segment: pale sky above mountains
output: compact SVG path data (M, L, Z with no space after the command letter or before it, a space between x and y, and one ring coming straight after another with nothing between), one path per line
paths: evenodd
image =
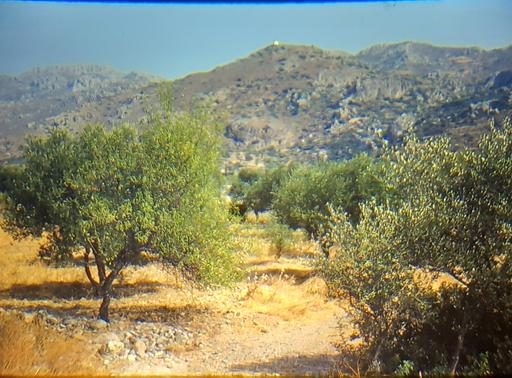
M107 64L124 71L138 70L172 79L199 71L206 71L244 56L277 40L286 43L314 45L323 48L357 52L377 43L393 43L410 40L445 46L479 46L485 48L503 47L512 44L512 0L441 0L436 1L380 2L360 2L329 4L305 4L271 5L262 3L249 5L177 5L94 3L45 3L0 1L0 73L16 74L38 66L83 63Z

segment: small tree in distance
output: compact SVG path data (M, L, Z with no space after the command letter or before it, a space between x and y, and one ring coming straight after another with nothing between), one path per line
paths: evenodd
M6 186L8 199L4 213L4 227L17 237L48 235L49 242L44 252L55 260L82 250L86 275L97 293L103 297L98 316L105 321L109 321L109 307L114 281L124 267L137 261L143 252L156 255L165 262L174 266L200 282L209 283L223 283L235 277L236 272L233 255L230 251L226 225L226 211L220 199L219 160L221 129L212 114L206 109L200 107L194 111L177 112L172 109L169 95L162 96L162 110L152 114L147 125L139 132L127 125L108 132L101 126L88 126L77 138L57 129L47 137L29 140L24 150L24 163L18 174L9 176ZM91 254L97 269L97 275L88 267Z
M366 155L359 155L350 160L335 162L326 162L311 166L303 166L295 169L281 181L279 187L272 192L272 208L280 221L293 228L303 228L312 237L322 242L325 241L322 237L330 216L329 207L334 208L341 212L346 212L351 222L357 225L360 215L360 205L374 198L381 202L386 194L381 177L381 167L375 159ZM329 248L327 244L321 243L325 255L328 255Z

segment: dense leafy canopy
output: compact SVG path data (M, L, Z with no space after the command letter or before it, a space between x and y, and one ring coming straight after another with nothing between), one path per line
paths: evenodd
M259 213L270 210L275 197L281 189L281 185L292 175L294 169L294 165L284 165L269 171L264 174L247 189L245 198L248 208L252 209L255 213Z
M226 225L227 218L220 194L219 166L220 126L207 108L201 108L188 112L174 112L170 104L163 102L162 111L155 111L139 132L127 125L107 132L102 126L88 126L76 137L58 129L45 138L30 139L24 151L24 163L20 172L9 179L7 185L8 202L5 212L5 226L18 236L46 234L50 240L43 253L54 259L62 259L74 252L84 251L84 260L88 277L104 299L99 316L108 320L108 304L113 281L123 267L136 261L142 253L155 254L165 262L177 267L194 279L208 283L220 283L230 280L235 274ZM91 272L88 264L91 252L98 268L97 280Z
M272 206L277 216L281 221L294 228L300 227L304 229L312 236L316 238L320 236L329 215L329 205L347 213L352 222L358 223L360 214L360 204L373 198L381 199L384 190L382 181L380 177L380 167L374 159L366 155L360 155L356 158L347 161L322 163L314 166L304 166L295 170L292 175L281 184L279 189L276 193Z
M325 236L336 247L336 258L323 262L323 272L333 292L348 296L366 348L362 356L367 368L390 372L399 367L400 361L407 361L408 368L433 372L510 373L512 350L512 309L512 127L509 121L502 129L494 128L482 138L477 151L468 149L455 152L446 138L433 139L422 142L408 137L403 148L388 151L385 157L386 186L390 191L390 200L385 204L369 203L363 207L359 225L354 225L342 214L333 216L330 232ZM443 277L449 283L435 292L430 284L419 278L423 274L430 278Z

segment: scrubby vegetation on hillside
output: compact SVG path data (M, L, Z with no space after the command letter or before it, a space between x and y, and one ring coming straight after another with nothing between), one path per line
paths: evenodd
M407 134L400 146L386 147L380 156L359 155L350 160L302 165L288 164L271 169L245 168L229 179L232 219L222 198L220 167L221 130L214 115L204 108L186 112L174 112L169 93L164 90L161 110L152 114L140 130L125 126L109 131L99 126L88 126L77 137L56 129L48 137L29 140L24 150L24 163L18 167L3 167L0 173L0 189L5 197L3 226L17 237L35 236L45 239L39 257L63 264L79 257L95 293L101 296L100 318L107 320L113 284L125 267L146 258L165 262L199 283L228 283L237 278L242 264L250 265L249 276L260 280L239 299L280 303L287 313L307 313L309 307L296 304L301 299L300 288L315 270L325 281L331 297L347 301L356 334L339 342L342 367L354 373L441 374L512 374L512 124L509 118L502 126L494 126L481 138L478 148L455 148L448 137L422 139ZM293 305L275 287L293 287ZM255 302L258 313L272 313L271 305ZM261 285L261 276L272 283L281 282L272 289ZM238 257L245 261L237 266Z
M322 162L315 165L287 165L278 167L262 174L250 184L241 181L233 187L238 188L243 186L243 190L236 191L236 203L246 211L251 209L256 214L266 211L272 211L280 222L292 228L300 228L305 230L309 236L318 241L325 241L322 237L330 214L329 207L340 209L348 214L352 223L357 224L360 216L360 204L371 199L382 201L388 194L384 187L382 179L382 164L374 158L363 154L349 160L334 162ZM325 253L328 254L328 244L322 244Z

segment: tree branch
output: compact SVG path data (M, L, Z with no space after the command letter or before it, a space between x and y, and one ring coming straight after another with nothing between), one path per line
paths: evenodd
M469 285L470 284L465 282L453 272L449 270L449 269L445 267L439 268L434 267L430 267L431 270L435 272L448 274L449 276L455 280L461 285L465 288L467 289Z
M90 251L89 247L85 247L84 258L84 265L86 274L91 284L96 292L98 291L98 282L94 279L90 270L89 263L89 259Z
M99 281L101 286L103 284L106 278L106 275L105 264L101 258L97 241L93 241L91 244L92 249L98 271Z

